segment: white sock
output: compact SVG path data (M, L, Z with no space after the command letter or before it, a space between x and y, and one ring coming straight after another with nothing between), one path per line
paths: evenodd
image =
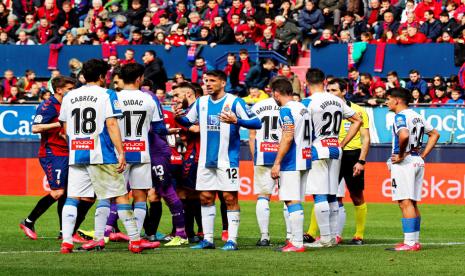
M269 220L270 214L269 203L269 199L268 199L264 197L259 197L257 201L256 208L256 215L261 235L261 240L267 239L268 240L270 239L269 234Z
M416 240L415 241L416 237L416 233L418 232L412 232L408 233L404 233L404 244L406 244L410 246L413 246L415 244Z
M331 238L336 238L336 236L338 233L339 228L338 227L338 222L339 206L337 201L329 203L330 213L329 221L330 223L330 230Z
M328 241L330 238L330 210L329 205L327 201L323 201L321 202L315 203L314 208L315 215L316 217L320 232L320 238L324 241Z
M296 247L302 247L303 245L303 230L304 214L302 206L299 202L298 204L293 204L289 206L288 205L289 215L289 220L292 234L291 243Z
M240 222L240 210L229 210L227 211L228 225L228 241L232 241L237 244L238 231Z
M284 203L283 212L283 214L286 226L286 240L290 240L292 237L291 227L290 225L289 218L289 214L286 203L285 205Z
M79 200L72 198L67 198L64 207L63 205L62 216L62 226L63 242L70 243L68 244L73 244L73 240L72 238L76 221L77 213L77 207L79 203Z
M216 207L215 205L207 206L202 205L201 207L202 225L204 233L204 239L209 242L213 243L214 229L214 225L216 214Z
M420 231L414 232L415 234L415 242L418 243L419 243Z
M140 233L139 233L137 228L136 219L133 212L132 207L130 204L117 204L118 215L125 227L127 233L130 239L130 241L135 241L140 240Z
M346 221L346 213L344 205L340 205L339 207L338 220L338 234L341 238L342 236L343 231Z
M147 207L146 202L135 202L134 205L134 215L136 219L136 223L138 231L138 233L141 233L146 215L147 209Z
M96 241L103 239L106 225L110 212L110 202L108 199L104 199L99 201L95 211L94 238Z

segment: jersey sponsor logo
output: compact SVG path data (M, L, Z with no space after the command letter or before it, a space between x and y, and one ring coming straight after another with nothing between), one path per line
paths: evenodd
M118 100L114 100L113 103L114 107L118 109L120 108L120 104Z
M311 148L303 148L302 151L302 158L305 159L312 159L312 152Z
M94 140L88 139L84 140L72 140L72 144L71 149L74 150L94 150Z
M127 152L140 152L145 151L145 141L125 141L124 143L123 141L124 149Z
M220 131L220 120L218 115L208 115L207 124L207 130L212 131Z
M321 140L321 143L323 147L339 147L339 142L337 138L329 138Z
M270 142L261 142L260 147L260 152L278 152L279 146L279 144L278 143Z
M34 119L34 123L41 123L43 119L43 116L41 115L36 115Z

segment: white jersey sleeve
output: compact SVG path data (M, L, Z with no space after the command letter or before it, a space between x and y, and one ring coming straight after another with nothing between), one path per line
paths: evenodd
M397 154L400 152L399 139L399 130L406 129L409 133L409 140L406 148L406 152L408 152L412 155L416 155L420 154L423 143L424 134L431 132L433 128L430 123L425 120L421 115L410 109L406 109L395 115L394 120L393 128L392 151L393 154Z

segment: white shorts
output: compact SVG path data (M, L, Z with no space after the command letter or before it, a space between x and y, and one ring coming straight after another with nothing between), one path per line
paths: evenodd
M279 199L282 201L299 201L303 202L305 199L305 189L308 175L308 171L281 171L279 180L278 184L279 188Z
M70 165L69 168L68 187L67 192L68 197L87 197L94 198L94 192L98 199L109 199L127 194L126 185L124 179L123 174L117 173L117 164L96 164L94 165Z
M199 166L197 171L196 188L197 191L239 191L240 184L239 181L239 168L207 168Z
M151 170L151 163L142 163L138 164L127 164L125 171L123 173L126 184L129 182L129 186L131 190L134 189L151 189L153 185L152 183Z
M313 195L336 195L338 190L339 178L340 171L341 161L340 159L323 159L312 161L312 167L308 174L306 189L306 194Z
M346 189L346 184L344 179L343 177L339 183L338 187L337 196L339 198L343 198L345 197Z
M391 174L392 196L392 200L395 201L409 199L416 201L421 201L422 188L424 175L424 161L420 156L415 156L407 155L404 160L400 164L391 164Z
M276 182L271 176L271 166L254 166L254 194L271 195L273 192Z

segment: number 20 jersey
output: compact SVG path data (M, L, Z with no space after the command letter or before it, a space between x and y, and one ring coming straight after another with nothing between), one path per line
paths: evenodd
M342 149L340 148L338 138L342 120L352 117L355 113L343 100L332 94L325 92L321 93L314 93L308 98L303 100L302 103L310 110L313 127L312 137L313 141L312 148L312 156L313 160L328 159L340 159L342 156Z
M123 90L116 93L120 104L123 115L119 120L119 124L125 151L126 161L133 164L142 163L150 163L148 135L151 126L151 122L159 122L163 121L163 115L159 103L148 94L138 90Z
M273 98L269 98L258 102L251 109L254 114L262 121L262 127L256 130L254 157L254 165L263 166L269 166L273 165L276 157L279 146L279 142L281 139L281 131L279 127L279 111L280 109Z
M114 164L118 163L114 145L111 140L105 123L107 118L118 117L122 115L117 97L115 92L95 85L86 85L67 93L63 100L59 116L59 120L66 123L66 132L68 136L69 153L69 165L106 164Z
M433 128L421 115L410 109L405 109L395 115L394 119L393 128L392 151L393 154L398 154L400 150L399 147L399 131L402 129L407 129L409 132L409 140L406 148L406 152L410 152L412 156L413 155L418 155L422 147L422 143L423 135L432 131Z

